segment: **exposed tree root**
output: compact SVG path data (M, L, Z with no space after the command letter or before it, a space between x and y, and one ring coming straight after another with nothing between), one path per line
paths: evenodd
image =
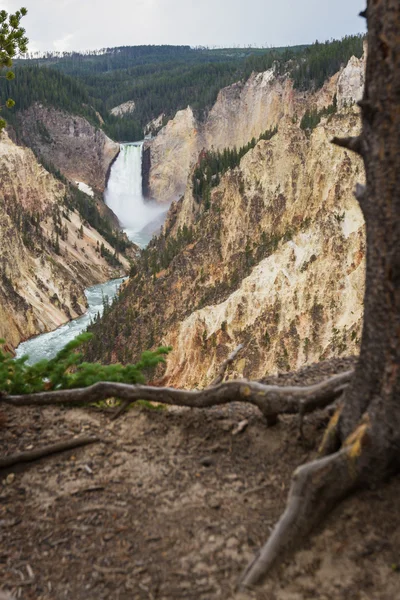
M261 583L277 559L287 550L291 549L309 534L313 528L338 502L352 491L362 485L365 466L364 449L369 446L365 442L368 437L369 425L366 420L344 444L341 450L333 454L300 467L294 472L286 509L274 529L268 541L245 571L239 583L240 588L249 588Z
M214 387L222 382L228 368L234 361L239 353L243 348L243 346L241 343L228 357L222 364L218 373L215 378L208 387L209 388ZM111 418L113 420L117 419L120 416L127 410L131 402L130 400L125 400L117 409Z
M337 451L340 447L339 422L340 417L343 408L343 404L340 404L331 418L326 429L321 443L318 451L321 456L326 456L332 454Z
M17 464L34 461L53 454L68 450L98 442L100 438L94 437L81 437L46 446L42 448L24 452L0 458L0 469L8 468Z
M353 375L353 371L347 371L315 385L304 387L283 387L267 385L253 381L239 380L229 381L198 391L116 383L100 382L86 388L43 392L18 396L7 396L0 398L0 402L16 406L41 406L63 404L88 404L114 397L122 399L126 405L139 400L146 400L163 404L196 408L206 408L238 401L255 405L269 421L276 420L276 415L283 414L306 414L330 404L338 398L346 388Z

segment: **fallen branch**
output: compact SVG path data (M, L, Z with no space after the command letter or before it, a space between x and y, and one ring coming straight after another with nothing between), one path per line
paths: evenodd
M243 348L243 346L241 343L228 357L222 364L219 371L217 375L208 387L214 387L222 382L226 372L227 368L233 363L237 356Z
M99 438L95 437L82 437L49 445L42 448L24 452L0 458L0 469L8 468L20 463L31 462L50 455L64 451L91 444L99 441Z
M218 373L214 380L210 384L207 388L212 388L222 382L227 369L235 360L239 352L243 349L243 345L241 343L228 357L222 364ZM120 406L117 409L111 418L113 420L115 420L121 416L128 409L131 402L130 400L124 400Z
M190 390L106 382L100 382L85 388L44 392L15 396L7 396L0 398L0 403L16 406L42 406L66 404L74 405L94 403L115 397L125 401L125 405L141 400L146 400L162 404L202 409L237 402L249 403L257 407L268 420L273 422L278 414L305 414L328 405L338 398L347 386L354 372L347 371L315 385L304 387L279 387L246 380L235 380L222 383L214 387L209 387L202 390Z

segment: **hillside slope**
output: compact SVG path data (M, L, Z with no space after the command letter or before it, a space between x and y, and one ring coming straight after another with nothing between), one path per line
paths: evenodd
M110 167L120 150L120 146L105 135L103 131L91 123L84 117L70 114L64 111L36 103L17 115L19 135L26 145L34 150L35 154L45 163L56 169L72 182L78 181L84 183L100 194L104 192Z

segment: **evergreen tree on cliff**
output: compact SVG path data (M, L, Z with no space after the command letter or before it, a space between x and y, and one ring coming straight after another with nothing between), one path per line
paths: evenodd
M12 59L16 57L19 53L25 53L27 50L28 39L25 35L25 29L20 26L21 18L27 14L27 8L22 8L14 14L9 14L4 10L0 11L0 69L11 69L12 63ZM15 103L12 99L7 99L4 106L0 106L0 110L5 106L11 109ZM8 70L5 76L8 81L14 79L14 73L10 70ZM0 118L0 133L7 124L4 119Z

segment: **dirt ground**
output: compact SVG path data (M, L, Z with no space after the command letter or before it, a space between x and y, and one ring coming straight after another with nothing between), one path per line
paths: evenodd
M60 454L26 465L0 472L0 588L23 600L175 600L181 599L334 600L400 600L400 476L379 489L363 491L342 503L310 540L305 540L302 549L275 569L263 588L252 594L235 595L235 586L242 571L266 538L285 505L291 473L298 465L312 458L329 416L323 412L307 417L306 442L299 442L296 418L286 417L270 430L255 408L237 404L222 409L200 410L180 409L158 410L136 407L115 422L97 409L7 409L7 423L0 429L0 456L84 434L98 434L102 442ZM349 367L351 359L326 362L279 378L279 383L310 383ZM246 418L248 426L234 436L236 426Z

